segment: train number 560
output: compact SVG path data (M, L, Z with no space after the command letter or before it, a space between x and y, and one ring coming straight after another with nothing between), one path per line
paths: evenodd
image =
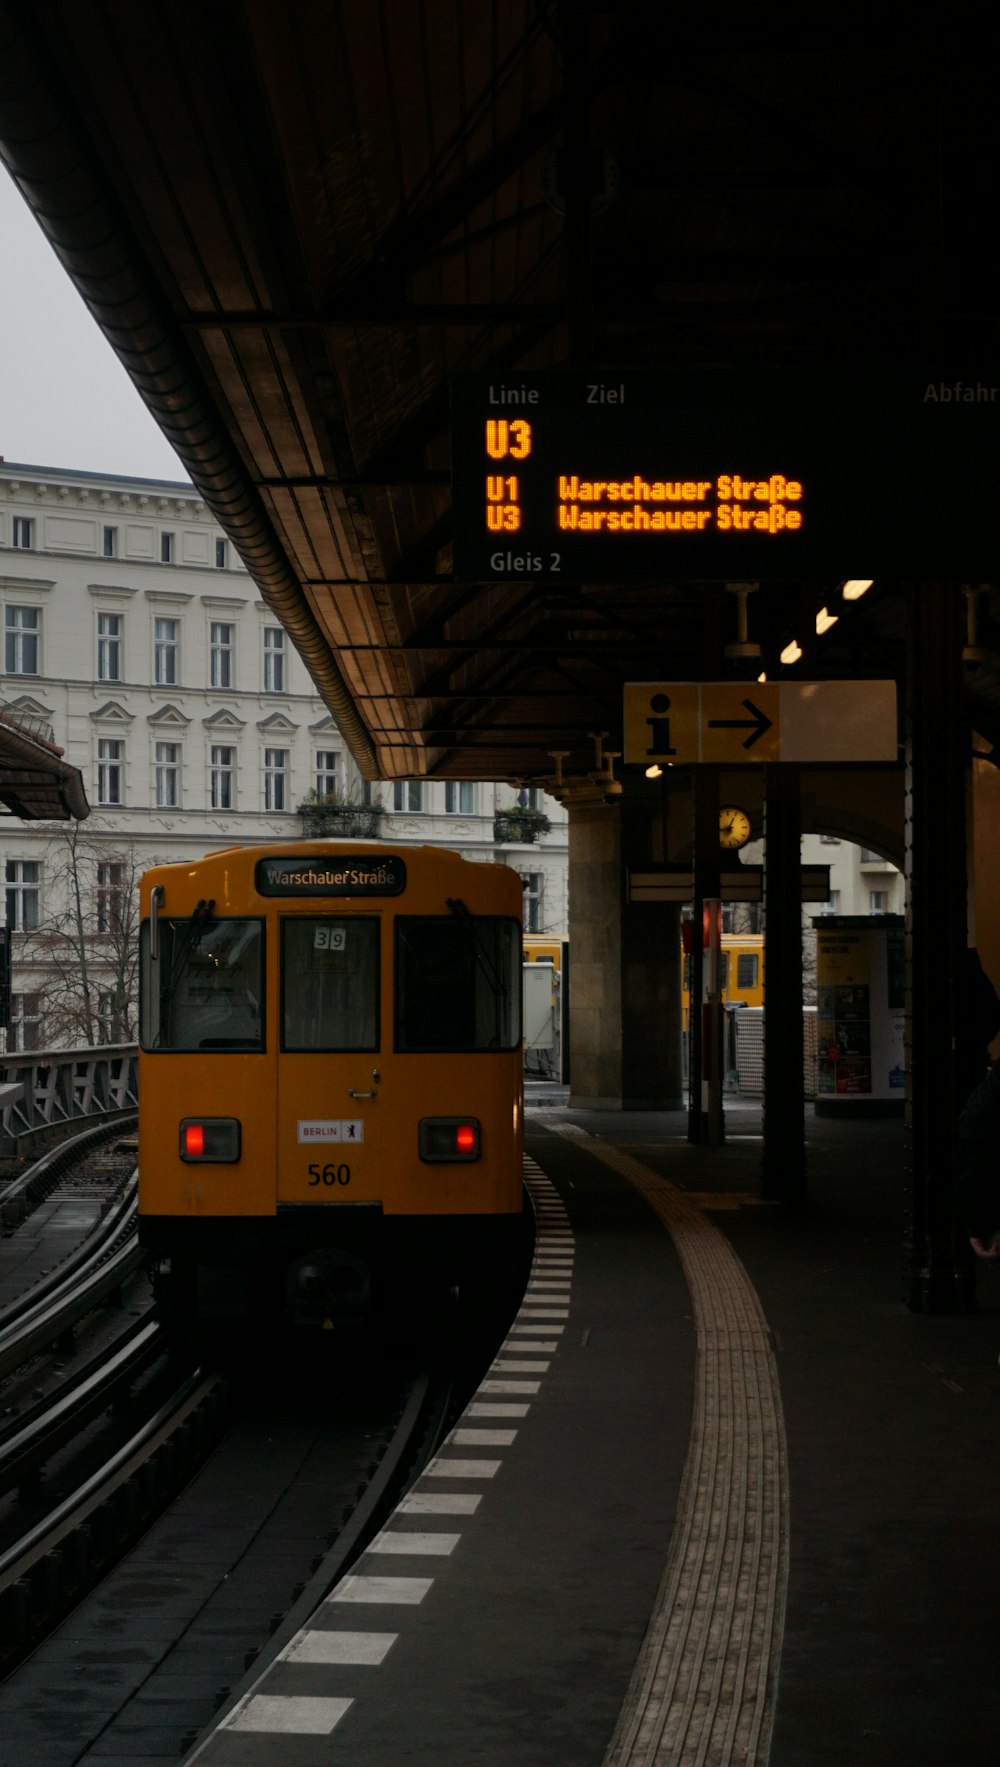
M349 1166L345 1164L320 1166L313 1164L308 1167L309 1175L308 1183L310 1187L321 1185L332 1186L336 1184L344 1186L350 1183L351 1175Z

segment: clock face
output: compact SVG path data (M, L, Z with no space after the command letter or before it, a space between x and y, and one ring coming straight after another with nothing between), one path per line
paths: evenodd
M721 807L719 818L719 838L721 847L728 850L738 849L745 845L751 836L751 822L748 813L739 806L730 805Z

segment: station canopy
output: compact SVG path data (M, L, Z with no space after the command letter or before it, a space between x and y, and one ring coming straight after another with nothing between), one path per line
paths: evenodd
M556 752L567 777L593 766L593 731L620 752L625 684L781 676L780 652L795 640L806 677L901 678L909 585L944 578L969 585L969 712L990 741L1000 740L1000 604L990 588L994 532L966 463L994 457L1000 383L993 245L994 60L986 41L870 19L864 33L804 33L754 19L727 29L595 0L126 0L0 0L0 152L89 307L299 650L366 777L551 778ZM588 389L555 425L559 383ZM894 405L885 376L899 370L909 390ZM872 582L860 600L843 600L845 580ZM556 565L552 532L574 542ZM698 547L724 530L734 545Z
M84 820L89 814L89 805L79 770L63 759L63 751L51 741L51 729L17 711L0 707L0 813L26 820Z

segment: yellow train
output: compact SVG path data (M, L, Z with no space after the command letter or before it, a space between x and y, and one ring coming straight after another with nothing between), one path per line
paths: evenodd
M139 1232L151 1258L156 1293L167 1317L187 1323L265 1319L319 1324L361 1315L387 1295L463 1282L504 1265L519 1243L522 1219L521 880L512 870L429 848L359 851L355 843L313 842L221 850L196 863L154 868L141 885Z
M722 932L720 939L720 991L723 1004L757 1007L764 1005L764 934ZM691 958L685 954L683 958L682 1010L683 1031L687 1031L689 1022Z

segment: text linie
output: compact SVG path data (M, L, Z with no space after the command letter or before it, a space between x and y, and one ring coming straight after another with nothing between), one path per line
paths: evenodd
M540 402L540 394L538 389L531 386L509 387L503 382L495 386L491 383L488 390L488 403L492 406L499 405L503 406L536 405Z

